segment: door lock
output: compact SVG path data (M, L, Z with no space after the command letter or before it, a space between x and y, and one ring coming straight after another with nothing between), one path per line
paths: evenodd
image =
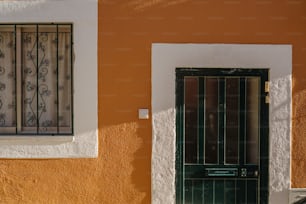
M241 171L241 177L246 177L247 175L247 169L246 168L242 168Z

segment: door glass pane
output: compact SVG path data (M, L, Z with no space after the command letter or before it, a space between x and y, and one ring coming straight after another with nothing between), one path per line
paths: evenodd
M37 27L34 25L27 25L25 26L17 26L17 28L21 33L21 49L20 54L21 52L22 84L23 84L22 89L22 111L23 109L22 116L22 132L27 133L37 133L37 127L38 109L39 107L37 98L37 81L38 83L37 66L38 51L37 40Z
M207 78L205 82L205 136L205 163L210 163L214 164L218 163L218 79L216 78Z
M259 78L255 77L251 78L247 78L246 81L246 163L249 164L258 164L258 154L259 124L259 100L260 96L259 89Z
M203 203L204 201L204 196L203 181L201 180L193 180L193 203Z
M188 203L193 204L193 194L192 196L193 192L193 189L192 182L193 184L192 180L185 180L184 190L185 192L184 191L185 195L185 202L183 202L187 204Z
M37 80L38 88L36 92L37 96L38 104L38 117L39 133L48 133L52 134L57 132L58 117L57 116L58 111L57 110L57 52L57 29L56 25L46 25L42 26L38 26L38 59L38 66L37 68L38 72L38 76Z
M203 180L203 189L204 193L203 191L204 197L204 203L213 203L214 201L214 190L215 190L214 188L215 184L214 180L206 179L207 180Z
M225 186L224 193L226 204L236 204L236 195L235 193L237 189L236 186L236 182L235 180L231 180L227 179L229 180L225 180Z
M247 203L250 204L256 204L258 203L257 199L258 195L257 196L258 192L257 188L258 184L258 181L256 180L248 180L246 181L247 187L247 196L246 194L247 199Z
M214 183L215 183L214 196L215 204L224 204L225 202L225 180L223 179L219 179L221 180L215 180Z
M236 187L236 203L242 204L247 203L246 200L246 189L247 191L246 184L246 179L237 179L236 184L237 182Z
M186 77L185 80L185 96L184 100L185 106L185 163L197 163L198 159L198 78L192 77Z
M59 86L58 95L58 116L59 128L60 132L65 133L72 133L72 112L73 108L72 103L72 62L72 39L71 32L72 34L72 29L71 25L59 25L58 28L59 33L58 34L58 88Z
M239 153L239 97L239 78L227 78L226 81L226 122L225 143L225 162L228 164L237 164L239 160L238 151Z
M1 133L15 133L16 117L16 110L15 103L16 105L15 99L16 95L15 66L15 45L14 26L0 26L1 30L0 35L0 127Z

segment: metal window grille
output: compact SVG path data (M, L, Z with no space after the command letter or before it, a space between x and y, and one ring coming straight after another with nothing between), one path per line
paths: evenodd
M0 24L0 135L73 135L73 25L69 23L53 24L38 24Z

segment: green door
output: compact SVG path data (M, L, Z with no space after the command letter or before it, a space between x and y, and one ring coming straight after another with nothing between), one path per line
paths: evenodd
M269 101L268 90L268 69L210 69L176 68L176 127L176 149L176 204L260 204L268 203L268 172L269 112L268 105Z

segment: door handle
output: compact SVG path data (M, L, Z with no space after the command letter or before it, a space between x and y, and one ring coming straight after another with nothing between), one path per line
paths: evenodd
M247 169L246 168L242 168L241 171L241 177L246 177L247 175Z
M241 177L243 177L252 176L257 177L259 174L258 170L250 171L249 171L245 168L241 168L241 175L240 173Z

